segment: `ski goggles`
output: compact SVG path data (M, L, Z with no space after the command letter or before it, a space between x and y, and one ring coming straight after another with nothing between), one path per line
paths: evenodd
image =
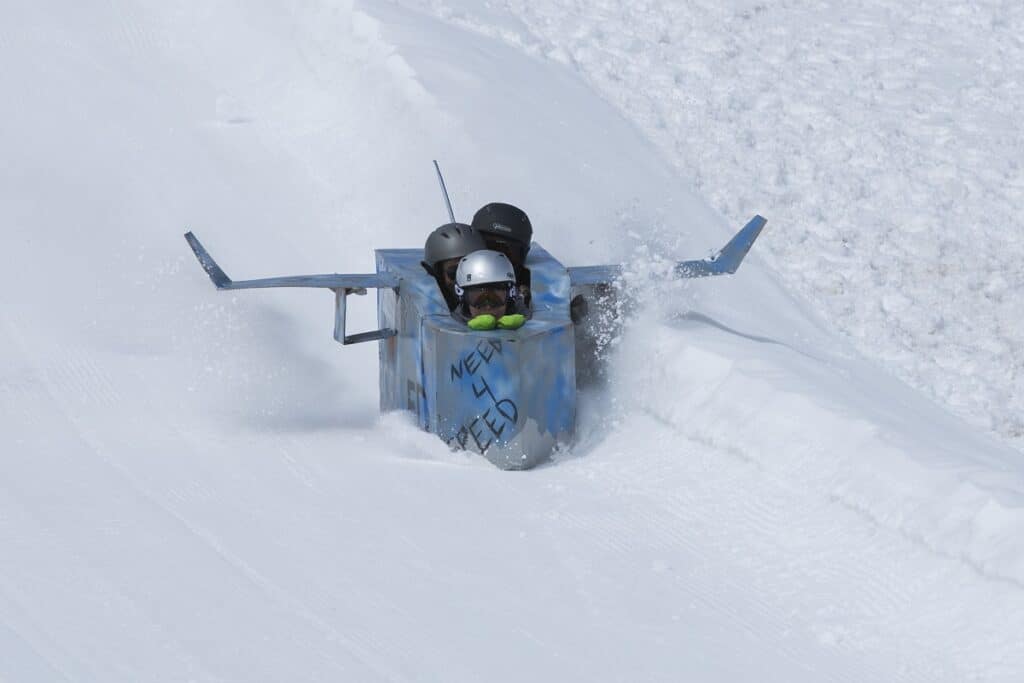
M469 289L465 289L463 297L465 302L470 306L476 308L493 308L506 305L510 297L510 289L508 285L496 286L485 285Z

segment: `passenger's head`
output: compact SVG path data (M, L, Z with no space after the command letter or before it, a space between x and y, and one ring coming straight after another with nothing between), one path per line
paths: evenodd
M533 232L531 223L526 213L513 205L495 202L487 204L477 211L472 220L472 227L483 236L488 249L501 252L507 256L515 266L522 267L530 247Z
M423 267L436 278L449 307L453 307L456 299L454 294L456 270L460 259L469 253L487 248L482 236L469 225L458 223L450 223L436 228L427 238L424 249Z
M456 276L455 291L464 314L470 318L486 314L500 317L512 312L514 298L516 294L514 269L508 258L502 253L490 250L480 250L467 255L459 261Z

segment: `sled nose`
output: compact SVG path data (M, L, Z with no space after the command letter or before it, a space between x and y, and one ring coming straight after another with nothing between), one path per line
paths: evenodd
M535 320L514 331L475 332L457 324L447 316L424 319L423 332L425 369L434 368L424 383L428 410L431 416L430 430L454 447L480 453L501 469L528 469L547 459L558 445L570 441L574 426L576 397L574 358L574 336L571 323Z

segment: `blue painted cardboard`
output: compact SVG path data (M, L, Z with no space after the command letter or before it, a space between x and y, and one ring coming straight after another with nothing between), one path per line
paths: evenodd
M421 427L432 432L453 447L478 452L503 469L527 469L546 459L559 444L567 443L573 436L576 404L575 339L569 316L569 271L538 245L534 245L526 265L531 269L532 317L518 330L473 331L451 316L434 280L421 268L421 250L377 250L377 270L398 277L398 290L380 289L378 297L379 326L397 330L396 336L380 341L380 393L382 410L408 410L416 415Z

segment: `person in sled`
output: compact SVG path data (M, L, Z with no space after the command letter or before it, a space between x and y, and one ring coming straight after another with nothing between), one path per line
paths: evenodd
M427 238L424 249L424 258L421 264L428 274L434 277L450 311L456 308L458 301L455 291L456 271L460 260L469 253L487 248L484 237L469 225L458 223L449 223L436 228Z
M454 289L458 303L452 315L474 330L517 329L525 323L526 317L517 293L516 276L513 265L504 254L491 250L479 250L467 255L458 262Z
M472 226L485 240L487 249L500 252L506 256L514 267L519 294L524 306L530 308L530 272L525 263L530 247L533 232L530 220L526 213L517 207L506 203L494 202L485 205L477 211L472 220Z
M531 310L531 274L525 263L532 241L532 225L527 214L517 207L509 204L494 202L481 207L473 217L472 227L483 236L488 249L501 252L507 256L515 269L518 294L520 301L520 307L527 311ZM579 323L589 313L589 304L581 293L570 302L570 313L573 323Z

